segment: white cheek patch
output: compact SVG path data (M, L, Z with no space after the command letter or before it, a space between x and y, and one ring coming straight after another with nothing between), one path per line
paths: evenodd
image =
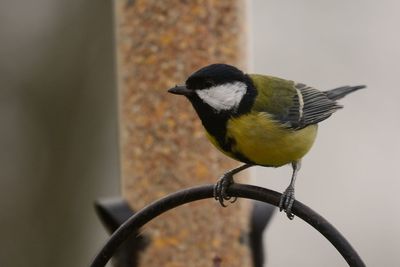
M207 89L200 90L196 90L197 95L202 99L204 103L208 104L218 112L224 110L236 110L238 107L242 99L246 92L247 88L246 84L242 82L234 82L232 83L224 84L211 87Z

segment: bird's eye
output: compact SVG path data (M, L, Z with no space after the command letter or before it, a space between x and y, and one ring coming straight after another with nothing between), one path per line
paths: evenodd
M205 84L205 87L208 87L206 88L214 86L216 84L211 80L206 80L204 84Z

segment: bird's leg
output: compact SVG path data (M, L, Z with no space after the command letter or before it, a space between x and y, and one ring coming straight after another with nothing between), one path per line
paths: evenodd
M228 171L224 173L214 187L214 198L220 202L221 206L226 207L225 203L224 205L224 200L230 200L231 198L232 197L227 195L227 191L228 187L234 183L233 176L234 175L254 165L250 164L243 164L243 165ZM236 201L236 198L231 201L232 203Z
M293 172L292 176L291 181L289 185L282 195L280 199L280 201L279 205L280 211L285 210L287 216L291 221L294 217L294 216L291 211L293 204L295 200L294 194L295 192L295 182L297 175L297 174L300 169L301 165L301 160L293 162L292 163Z

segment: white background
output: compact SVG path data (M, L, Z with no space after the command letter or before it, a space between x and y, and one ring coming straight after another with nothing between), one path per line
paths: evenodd
M346 106L320 125L318 138L312 150L303 160L303 166L297 179L296 198L313 208L335 225L348 239L369 266L399 266L400 230L399 160L400 142L400 107L398 103L400 98L399 80L400 74L400 1L381 1L366 0L348 1L265 1L251 1L249 13L251 36L251 67L255 72L274 75L305 83L324 90L343 85L367 84L369 89L352 94L340 102ZM268 254L268 266L346 266L345 262L334 248L317 232L298 218L291 222L282 214L276 214L265 236ZM291 168L284 167L277 169L256 168L253 172L254 183L280 191L284 190L290 180Z

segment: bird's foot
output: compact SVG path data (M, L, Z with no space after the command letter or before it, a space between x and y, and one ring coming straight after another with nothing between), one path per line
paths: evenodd
M229 202L234 203L235 202L237 198L235 197L233 198L227 194L227 191L229 187L233 184L234 184L233 175L231 172L228 172L221 176L221 177L214 187L214 192L213 194L215 199L218 200L221 205L221 206L226 207L224 201L231 201Z
M279 206L280 211L284 210L286 213L288 218L291 220L294 218L294 214L291 212L293 204L295 200L294 193L295 191L293 186L289 186L284 192L281 197L280 199Z

